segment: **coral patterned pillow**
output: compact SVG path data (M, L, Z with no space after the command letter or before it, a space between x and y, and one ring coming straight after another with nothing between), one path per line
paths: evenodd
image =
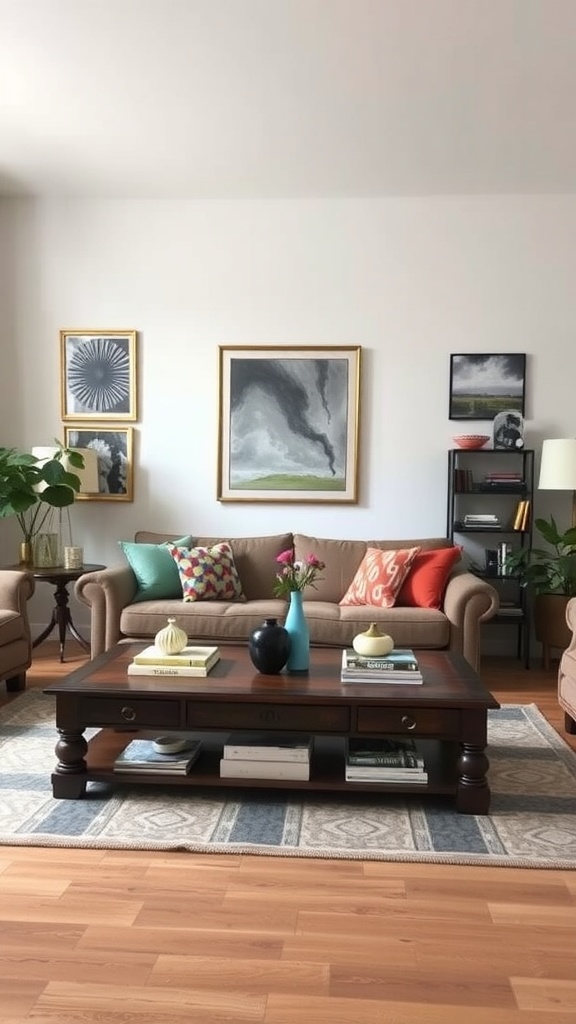
M454 566L461 558L462 547L456 545L439 549L423 550L418 554L402 586L397 599L397 605L440 609L445 589L451 572Z
M209 548L203 547L190 548L172 545L167 546L178 568L184 601L191 602L206 600L237 600L243 597L242 586L235 565L231 546L226 542L221 542Z
M394 550L384 550L368 547L362 562L357 571L355 576L346 593L339 603L343 606L350 605L369 605L385 608L393 606L415 558L420 551L420 547Z

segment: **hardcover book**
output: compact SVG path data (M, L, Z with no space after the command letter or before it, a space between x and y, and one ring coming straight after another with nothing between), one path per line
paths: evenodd
M309 780L310 774L310 766L309 762L304 763L268 760L239 760L222 758L220 762L220 776L228 778L242 778L290 780Z
M219 659L218 656L213 663L208 666L201 667L170 665L137 664L132 662L127 666L127 675L157 676L168 677L207 677Z
M342 660L341 681L389 681L422 682L422 677L417 660L412 649L398 649L393 651L388 655L380 657L367 657L359 655L350 647L342 651Z
M312 746L312 737L308 735L291 734L275 735L269 733L249 732L238 732L231 735L223 748L223 758L229 760L244 760L275 761L295 763L309 763Z
M168 666L173 667L180 666L187 667L208 668L215 664L219 657L219 648L215 646L188 646L176 655L166 655L155 646L151 645L133 657L133 663L143 665Z
M154 748L152 740L140 739L133 739L116 758L114 762L114 770L120 772L153 772L173 774L186 774L198 757L201 749L201 740L191 740L185 749L176 753L160 753Z

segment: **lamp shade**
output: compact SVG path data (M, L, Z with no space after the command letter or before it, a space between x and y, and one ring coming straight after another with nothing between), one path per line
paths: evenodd
M576 438L570 439L552 439L543 441L539 481L539 489L548 490L560 490L571 491L576 490Z
M99 490L98 461L96 452L90 448L75 448L70 450L78 452L84 458L84 468L73 468L65 454L61 459L62 465L65 470L74 474L80 479L80 490L77 494L98 494ZM33 446L31 452L41 463L53 458L58 454L59 450L56 446Z

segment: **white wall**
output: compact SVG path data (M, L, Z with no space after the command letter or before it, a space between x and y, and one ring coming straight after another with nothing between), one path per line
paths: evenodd
M235 536L290 529L337 537L406 537L445 534L447 449L454 433L490 430L487 423L448 420L449 355L458 352L527 352L526 444L539 452L542 437L576 436L575 367L576 196L221 202L3 200L0 204L0 327L3 349L0 415L1 443L28 446L61 435L58 331L62 328L136 328L139 332L140 418L135 427L135 503L79 502L74 507L77 540L84 543L87 559L109 563L122 561L116 542L142 528ZM363 355L360 478L359 505L219 504L215 499L218 413L218 345L362 345ZM535 511L569 520L569 495L539 494ZM18 535L13 522L0 521L0 549L4 562L14 560ZM35 595L32 618L43 619L47 596ZM86 623L86 609L75 607L74 618Z

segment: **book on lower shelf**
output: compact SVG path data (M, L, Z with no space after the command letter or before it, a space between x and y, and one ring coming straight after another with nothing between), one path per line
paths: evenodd
M365 781L420 784L428 781L424 760L412 739L378 738L348 738L346 748L345 777L347 781Z
M219 648L215 646L187 646L177 654L167 655L154 645L150 645L133 657L133 664L138 665L203 668L208 669L214 665L219 658Z
M313 739L311 735L295 734L279 734L256 732L237 732L230 735L223 748L223 758L229 760L253 760L276 761L308 764L310 760Z
M310 762L296 762L265 760L242 760L223 757L220 761L220 776L224 778L236 778L282 780L301 780L308 781L310 777Z
M175 753L161 753L156 750L153 740L141 739L134 739L122 750L115 760L113 766L115 772L133 773L138 774L144 773L165 774L187 774L199 755L201 748L201 740L190 740L184 749Z
M390 654L380 657L370 657L358 655L352 648L347 648L342 651L341 682L375 682L422 683L423 679L418 661L412 649L394 649Z

